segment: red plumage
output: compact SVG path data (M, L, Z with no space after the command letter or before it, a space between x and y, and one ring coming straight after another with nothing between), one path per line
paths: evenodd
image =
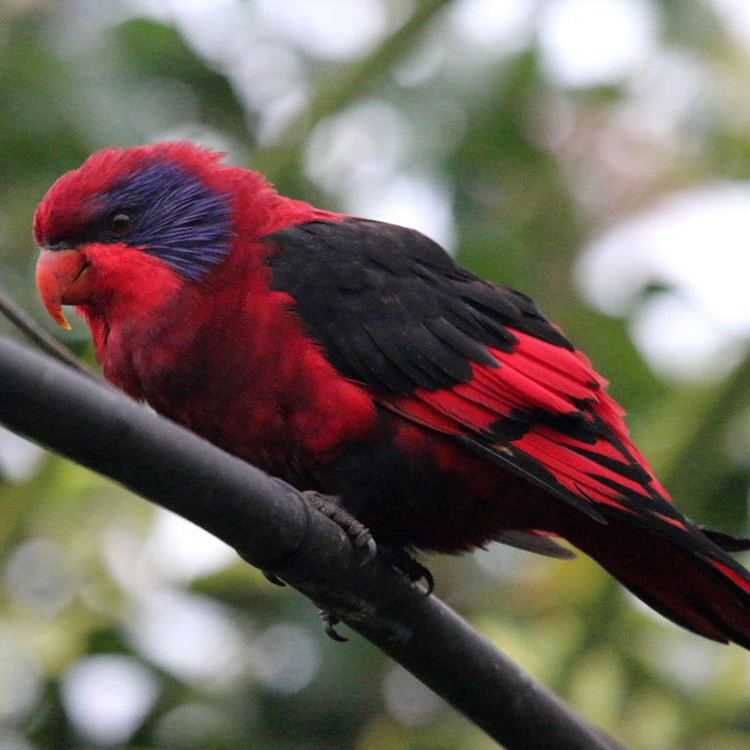
M667 493L629 437L622 410L606 392L606 382L524 294L483 281L455 264L439 247L415 231L327 212L278 195L258 173L220 164L217 154L184 143L102 151L56 182L36 212L35 235L43 250L38 267L39 289L51 314L62 322L61 304L76 304L89 322L106 377L129 394L229 451L301 487L338 495L344 507L369 526L377 540L402 547L457 552L498 540L548 554L564 554L549 537L561 536L591 555L643 599L675 621L710 638L750 646L750 575L721 548L743 548L744 542L698 528L675 509Z

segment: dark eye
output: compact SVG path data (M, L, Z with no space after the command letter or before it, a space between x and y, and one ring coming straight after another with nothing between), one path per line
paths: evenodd
M109 221L109 229L114 233L120 235L127 234L131 229L133 225L133 221L131 217L124 213L117 213L112 216Z

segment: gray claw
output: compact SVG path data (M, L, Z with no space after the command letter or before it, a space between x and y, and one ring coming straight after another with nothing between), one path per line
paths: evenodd
M325 610L321 610L320 613L321 619L324 625L326 634L333 640L340 643L349 641L347 640L349 639L339 634L335 627L335 626L341 622L337 616Z

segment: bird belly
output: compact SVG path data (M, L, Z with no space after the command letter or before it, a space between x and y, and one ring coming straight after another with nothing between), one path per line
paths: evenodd
M388 415L382 417L380 437L349 444L337 458L317 470L318 490L339 495L345 508L370 528L376 538L396 546L455 553L486 545L499 532L510 529L541 529L541 518L550 505L545 493L513 474L468 453L465 448L450 437L428 431Z

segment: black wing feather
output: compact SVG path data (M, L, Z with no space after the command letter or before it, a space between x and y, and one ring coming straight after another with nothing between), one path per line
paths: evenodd
M271 288L288 293L313 337L323 345L330 360L344 375L395 394L408 395L418 388L434 391L468 381L472 378L472 362L493 366L500 366L487 347L509 352L518 341L507 326L572 350L566 338L546 320L528 297L499 285L489 283L458 266L438 244L414 230L379 222L351 218L340 221L318 221L295 225L264 238L276 246L268 261L272 271Z

